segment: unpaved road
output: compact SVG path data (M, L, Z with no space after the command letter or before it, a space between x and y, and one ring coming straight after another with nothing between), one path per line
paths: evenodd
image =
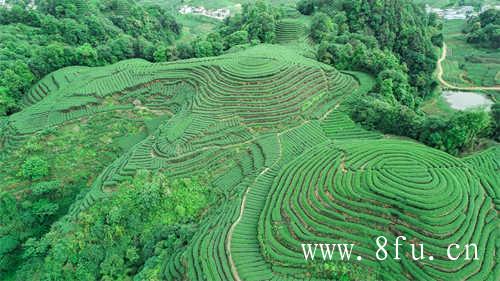
M500 92L500 86L484 87L475 86L473 87L461 87L453 85L444 80L442 76L443 76L443 71L442 62L446 59L447 47L445 42L443 42L442 54L438 60L437 65L437 77L440 82L445 88L455 90L465 90L463 91L472 90L499 90Z
M250 190L250 185L246 190L242 199L239 216L238 217L236 221L232 224L228 233L226 243L226 248L228 252L228 258L230 263L230 267L234 278L237 281L241 281L241 279L238 273L236 266L232 257L231 249L232 237L234 230L241 220L243 216L244 210L246 206L246 203L247 195ZM269 168L265 168L259 175L259 176L265 173L269 170Z

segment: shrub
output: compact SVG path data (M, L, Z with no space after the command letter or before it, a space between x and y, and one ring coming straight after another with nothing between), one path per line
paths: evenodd
M35 156L28 158L23 164L21 170L21 175L26 178L30 180L35 180L40 179L46 177L49 173L49 169L48 164L46 160L42 158L37 156Z

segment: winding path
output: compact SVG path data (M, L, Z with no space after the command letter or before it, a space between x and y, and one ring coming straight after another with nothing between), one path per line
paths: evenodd
M444 80L442 76L443 76L443 70L442 63L446 58L447 51L447 47L445 42L443 42L442 54L438 60L437 65L437 77L440 82L445 88L449 89L458 90L465 90L463 91L471 90L499 90L500 92L500 86L484 87L477 86L469 87L461 87L453 85Z
M226 244L226 248L228 251L228 257L230 264L231 271L235 280L236 281L241 281L241 279L238 273L236 266L232 257L231 249L232 237L234 230L241 220L243 216L244 211L246 204L247 195L250 190L250 185L246 190L241 202L240 211L239 215L237 219L231 226L227 236ZM267 167L256 177L260 176L265 173L270 169Z
M246 205L246 199L251 187L251 184L246 190L243 196L242 201L240 207L240 212L238 218L234 221L229 230L227 235L226 244L226 248L230 265L231 271L233 275L235 281L242 281L238 273L238 271L233 259L232 256L231 248L233 233L236 227L242 219ZM271 167L267 167L258 175L254 181L260 176L266 173L271 168L278 163L278 162L282 157L282 150L283 152L282 144L280 136L285 133L292 130L304 125L310 121L304 121L299 125L278 133L276 135L279 148L279 154L278 159L271 166Z

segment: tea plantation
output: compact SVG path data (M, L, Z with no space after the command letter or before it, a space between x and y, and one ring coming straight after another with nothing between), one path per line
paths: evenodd
M172 178L188 178L209 172L214 191L223 194L222 198L204 214L190 241L160 261L162 280L334 280L335 276L323 261L304 261L301 243L356 243L353 254L364 259L349 262L350 280L497 280L500 273L497 254L500 250L498 235L499 183L499 146L462 159L412 141L403 140L364 129L352 121L347 112L348 101L368 92L374 84L373 78L363 73L343 72L302 56L285 46L260 45L238 52L216 57L153 64L142 60L127 60L109 66L92 68L76 67L65 68L48 75L34 87L24 101L27 107L22 111L0 121L0 159L8 159L33 136L47 129L58 130L68 124L78 123L87 118L113 112L132 117L146 114L157 117L154 125L146 122L147 130L142 138L122 140L123 153L109 165L93 180L91 190L72 205L64 219L80 220L79 214L113 193L116 186L141 170L160 171ZM412 243L424 243L426 256L434 255L434 260L393 260L394 252L389 249L389 258L383 262L375 259L375 237L386 236L391 245L397 235L404 235ZM479 260L449 260L446 256L447 245L477 243ZM296 21L279 24L278 40L287 42L301 35L292 31L301 27ZM336 258L329 265L341 268L345 265ZM409 246L401 248L408 254Z

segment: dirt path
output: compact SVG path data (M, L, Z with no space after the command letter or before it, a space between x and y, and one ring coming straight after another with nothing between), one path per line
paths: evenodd
M500 90L500 86L484 87L461 87L453 85L444 80L442 76L443 76L443 70L442 63L446 58L447 51L447 47L445 42L443 42L442 54L438 60L437 65L437 77L440 82L444 87L448 89L459 90L465 90L463 91L472 90Z
M238 218L233 222L227 235L226 244L226 252L227 250L231 271L235 281L242 281L238 273L236 266L232 257L231 247L233 234L234 230L241 220L243 216L244 210L246 206L246 199L251 187L251 184L246 190L243 196L242 201L240 207L240 212ZM272 167L281 159L282 155L282 145L280 136L284 133L296 128L295 126L282 132L276 133L277 140L279 147L279 154L278 159L271 167ZM266 167L256 178L256 179L260 176L266 173L270 168L270 167ZM296 126L299 127L310 121L304 121L300 126Z
M231 247L232 239L233 234L234 230L241 220L243 216L244 210L246 206L246 201L248 193L250 190L250 185L246 190L241 202L240 211L239 215L237 219L231 226L227 236L226 244L226 248L228 252L228 257L230 264L231 271L235 280L237 281L241 281L241 278L239 276L236 266L232 257ZM265 173L269 170L269 168L265 168L257 177Z

